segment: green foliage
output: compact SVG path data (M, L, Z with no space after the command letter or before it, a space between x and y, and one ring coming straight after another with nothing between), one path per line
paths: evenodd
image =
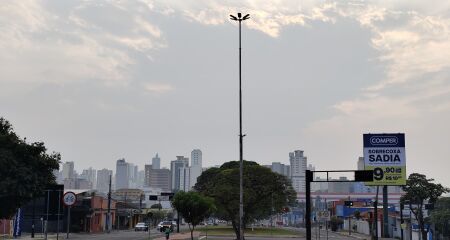
M150 213L151 217L150 217L152 221L152 225L155 226L160 222L165 219L166 219L168 215L170 212L166 210L151 209L148 213Z
M440 231L442 233L447 233L446 230L450 229L450 197L444 197L439 199L438 199L434 205L434 209L431 213L431 222L435 224L436 226L436 230ZM450 233L450 231L447 232Z
M51 184L55 184L55 178L52 171L59 169L60 154L56 153L46 154L46 148L42 142L28 143L17 136L9 122L3 118L0 118L0 203L0 218L7 218L12 216L17 208L28 202L34 197L42 195L46 187Z
M215 207L212 199L201 195L197 192L189 191L191 192L178 191L174 197L172 204L174 208L178 211L189 225L191 233L191 239L193 240L193 231L195 227L202 221L206 218L210 216L210 215L215 209Z
M284 176L273 172L268 168L261 166L254 162L244 161L244 176L243 180L244 184L244 226L257 220L267 219L273 213L281 213L284 207L293 204L296 198L296 193L293 189L289 180ZM215 216L223 220L231 221L237 237L239 237L239 163L237 160L223 164L220 168L211 168L203 172L194 188L201 193L214 199L217 209ZM272 206L275 211L272 212Z
M425 221L422 210L424 204L427 199L429 203L435 203L438 198L444 193L449 192L449 189L444 187L440 184L433 183L434 179L427 179L425 175L417 173L414 173L409 176L405 186L403 186L403 190L405 191L405 195L401 198L401 202L409 204L411 210L415 217L418 222L419 227L421 231L423 239L426 239L427 232L424 228Z

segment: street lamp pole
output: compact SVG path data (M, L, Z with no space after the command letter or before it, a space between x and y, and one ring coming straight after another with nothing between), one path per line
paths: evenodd
M244 15L243 17L241 13L237 13L237 17L230 14L230 19L234 21L239 21L239 124L240 132L239 136L240 150L240 181L239 204L239 235L240 240L243 240L244 231L243 218L244 214L243 205L243 137L246 136L242 134L242 101L241 78L241 40L241 22L250 18L249 14Z

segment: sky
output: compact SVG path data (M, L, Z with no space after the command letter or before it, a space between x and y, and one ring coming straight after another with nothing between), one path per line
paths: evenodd
M363 133L405 133L407 173L418 172L450 187L450 125L450 1L333 1L255 0L225 1L221 0L61 1L24 1L1 1L0 10L0 115L10 121L18 134L30 141L43 141L50 151L60 152L64 161L74 161L77 171L90 167L115 169L116 159L123 158L142 167L158 152L165 167L179 155L190 156L191 149L202 149L204 167L239 159L238 84L238 24L228 19L230 14L249 13L251 18L242 24L242 46L243 130L247 135L244 139L244 158L263 164L274 162L289 163L289 152L300 149L305 151L309 163L315 165L317 170L356 169L357 158L363 154Z

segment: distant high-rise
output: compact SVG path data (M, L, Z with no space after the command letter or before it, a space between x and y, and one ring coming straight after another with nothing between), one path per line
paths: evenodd
M357 163L357 170L364 170L365 166L364 159L364 157L359 157Z
M292 182L292 185L295 191L300 192L305 192L306 188L305 176L305 172L307 169L307 157L304 156L304 151L300 150L295 150L294 152L290 152L289 155L291 168L290 169L291 178Z
M65 162L62 167L62 179L74 179L75 177L74 164L75 163L71 161L69 162Z
M95 189L96 187L96 170L91 167L87 168L89 169L84 169L81 175L80 174L80 178L87 180L89 183L90 188Z
M189 189L187 190L191 190L194 187L197 182L198 177L201 175L202 171L202 151L199 149L194 149L191 153L191 166L189 170Z
M110 170L103 168L105 169L99 170L97 172L97 180L96 189L100 192L107 193L109 190L109 181L110 175L111 177L113 173L112 170Z
M272 162L272 165L267 166L270 168L271 168L272 171L278 173L287 177L290 178L290 166L288 165L283 164L279 162Z
M158 153L156 153L156 156L152 158L152 165L150 165L154 168L152 169L160 169L160 156L159 158Z
M145 165L145 186L148 187L155 188L159 188L163 191L167 191L165 192L171 191L171 173L169 169L153 169L152 165Z
M171 172L171 180L172 186L171 186L174 191L180 190L180 169L189 166L189 158L185 158L184 156L177 156L177 160L171 161L171 166L170 170Z
M116 166L116 190L120 189L129 188L129 164L124 160L126 159L119 159L118 161L117 159Z
M194 149L191 153L191 166L200 166L201 168L202 164L202 151L199 149Z

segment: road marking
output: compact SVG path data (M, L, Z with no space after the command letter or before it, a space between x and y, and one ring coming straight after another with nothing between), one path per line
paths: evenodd
M199 240L207 237L205 236L201 237L200 236Z

